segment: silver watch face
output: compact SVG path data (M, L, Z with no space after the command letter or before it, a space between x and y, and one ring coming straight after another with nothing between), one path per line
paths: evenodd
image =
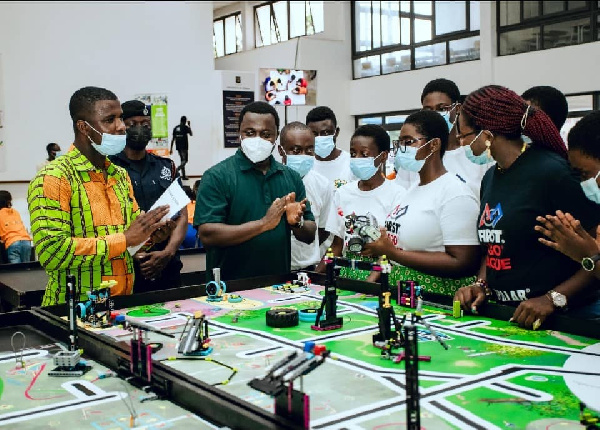
M583 269L587 271L593 271L595 267L595 261L591 258L587 257L583 259L581 264L582 264Z
M562 307L566 306L567 302L566 296L562 294L557 292L556 292L551 293L551 294L553 302L556 307Z

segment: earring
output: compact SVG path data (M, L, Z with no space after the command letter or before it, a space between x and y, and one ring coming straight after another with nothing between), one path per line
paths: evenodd
M488 158L491 158L491 153L490 149L491 145L491 141L490 140L486 140L485 143L486 149L486 153Z

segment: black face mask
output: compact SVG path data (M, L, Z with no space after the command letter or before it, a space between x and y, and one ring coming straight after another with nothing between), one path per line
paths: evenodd
M152 137L152 132L150 127L139 125L128 127L126 132L127 136L126 141L126 145L132 149L137 150L141 150L145 149Z

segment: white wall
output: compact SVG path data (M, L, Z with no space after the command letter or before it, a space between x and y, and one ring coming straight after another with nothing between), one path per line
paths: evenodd
M211 154L218 140L214 104L218 103L213 58L212 35L212 2L105 2L73 3L60 2L0 3L0 53L3 68L5 119L4 129L6 168L0 175L0 181L30 180L35 175L35 166L45 158L45 144L56 140L65 151L73 140L73 132L68 110L69 97L80 87L91 85L109 88L124 102L138 93L166 93L169 98L169 123L171 129L178 123L181 115L187 115L192 123L194 134L190 141L190 158L187 174L201 174L212 162Z
M216 59L214 67L218 70L233 70L258 72L258 68L292 68L317 70L317 104L330 106L335 113L341 130L338 145L342 148L348 150L350 137L354 129L354 120L348 107L350 99L348 88L352 80L350 42L351 37L350 26L350 11L349 2L324 2L324 10L325 32L314 35L290 40L282 43L253 49ZM233 4L215 11L215 17L226 15L242 9L244 28L253 28L252 2L244 2L244 4ZM299 106L288 108L288 122L297 121L304 122L307 112L315 106ZM253 33L245 33L244 45L254 46ZM284 107L277 107L283 126L284 122ZM298 51L296 64L296 49Z

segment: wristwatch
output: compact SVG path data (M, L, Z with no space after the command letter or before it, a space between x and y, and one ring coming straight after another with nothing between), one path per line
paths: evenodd
M553 290L550 290L546 295L552 302L555 307L559 309L566 309L567 303L567 299L565 295L561 293L557 292Z
M586 257L582 259L581 264L584 270L590 272L594 270L597 261L600 260L600 254L597 254L590 257Z
M304 220L303 216L301 216L300 221L296 224L292 226L295 228L299 228L301 229L304 225Z

